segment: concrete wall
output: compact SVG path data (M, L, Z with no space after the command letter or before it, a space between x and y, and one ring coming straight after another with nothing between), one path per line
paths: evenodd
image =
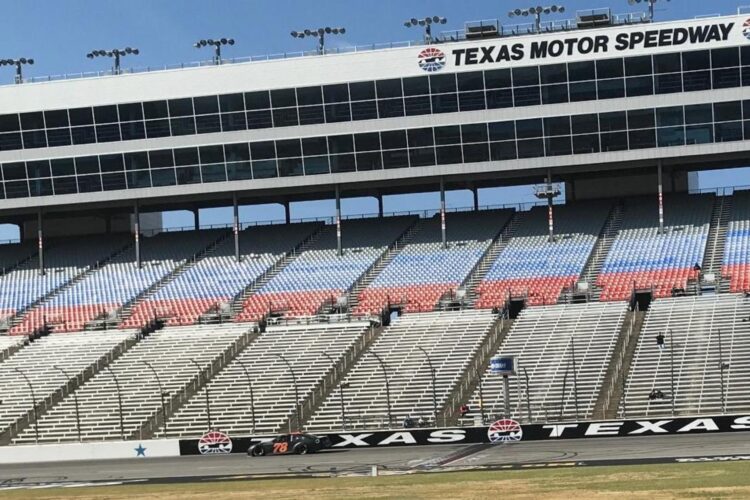
M71 461L82 460L101 460L146 457L176 457L180 455L179 440L163 440L129 441L109 442L53 444L39 445L6 446L0 447L0 464Z

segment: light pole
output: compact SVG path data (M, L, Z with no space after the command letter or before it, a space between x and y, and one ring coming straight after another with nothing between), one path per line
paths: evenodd
M326 352L321 352L322 355L328 359L334 369L334 376L336 373L336 364L332 357Z
M524 16L525 17L530 15L534 17L535 22L534 23L536 34L541 32L541 14L562 13L566 10L563 5L552 5L550 6L537 6L525 9L516 8L508 13L508 17Z
M432 24L447 24L447 18L439 16L429 16L422 19L412 18L409 19L404 22L404 26L408 28L413 27L420 26L424 27L424 40L426 44L430 44L433 40L432 37L431 28Z
M484 400L483 389L483 380L484 372L480 372L479 379L479 396L480 400L479 402L481 419L484 426L485 420Z
M342 423L342 431L346 431L346 419L344 399L344 389L348 389L351 385L347 383L340 383L340 407Z
M332 35L345 34L346 30L344 27L323 27L319 28L305 29L301 31L291 31L291 37L302 39L306 37L314 37L318 39L318 54L325 54L325 35Z
M574 339L575 338L571 337L571 349L572 361L573 373L574 395L574 399L576 420L578 420L579 414L578 396L577 375L576 361L575 352L575 344Z
M142 363L150 369L154 376L158 386L160 397L163 418L164 430L164 435L165 439L168 435L167 417L165 401L164 399L165 393L159 377L155 369L148 361L142 360Z
M103 56L114 58L114 69L113 74L118 75L121 73L120 62L121 57L128 55L139 55L139 49L135 48L127 47L123 49L102 50L104 49L94 50L85 55L87 58L92 59L96 57L105 57Z
M74 400L75 411L76 419L76 424L77 434L79 442L83 441L82 440L81 433L81 428L79 407L79 403L76 391L72 391ZM66 378L66 386L71 379L67 372L57 365L53 365L53 368L61 372Z
M527 417L530 424L532 421L531 405L530 396L530 383L528 374L526 369L524 366L523 370L525 381L526 391L527 413Z
M724 363L723 359L722 340L721 335L721 331L719 328L718 333L719 361L720 380L721 400L721 408L722 414L726 413L726 396L725 392L724 371L730 367L730 363Z
M253 385L248 371L244 363L240 359L236 359L236 361L241 367L245 374L249 389L250 393L251 416L253 433L255 433L256 425L255 413L254 398L254 394Z
M292 366L289 362L283 355L279 354L273 354L282 360L289 370L292 377L295 393L295 403L297 423L298 430L301 430L302 426L301 417L301 410L299 402L299 392L298 388L297 379Z
M122 402L121 391L119 382L118 378L113 370L108 366L104 366L111 375L115 383L118 399L119 416L120 424L121 439L124 441L125 439L124 426L123 407Z
M39 441L38 419L37 406L35 394L30 380L24 372L18 368L13 369L22 376L27 384L32 398L34 420L35 442L37 445Z
M387 413L388 421L388 425L391 429L392 423L390 391L389 380L386 366L383 360L377 353L371 351L368 353L376 358L382 370L385 382L386 392Z
M438 416L437 411L436 385L436 371L433 365L430 357L425 349L420 346L416 347L424 354L426 358L431 372L432 388L433 412L433 421L435 426L437 426L437 420Z
M25 58L24 57L17 59L0 59L0 66L12 65L16 67L15 83L18 84L23 83L22 70L22 66L27 64L32 66L34 63L34 59L30 58Z
M210 431L212 428L212 422L210 408L210 396L208 384L208 381L204 378L205 382L204 384L205 392L205 400L207 419L208 430ZM204 373L200 365L192 358L188 358L188 362L189 361L195 365L198 370L199 375L199 379L204 377L204 374Z
M212 39L202 39L193 44L195 48L200 48L208 46L214 46L214 56L213 60L215 65L220 65L222 61L221 56L221 47L224 45L234 45L236 41L232 38L221 38L216 40Z
M673 418L675 415L675 401L676 397L675 390L674 358L674 354L673 333L671 329L669 330L670 348L670 368L671 390L671 411Z
M648 4L648 11L649 21L653 21L654 17L654 4L659 0L628 0L628 3L631 5L642 3L642 2ZM671 0L666 0L667 2Z

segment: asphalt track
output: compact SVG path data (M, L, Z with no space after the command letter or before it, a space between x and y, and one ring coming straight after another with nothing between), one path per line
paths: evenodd
M750 460L750 432L675 436L662 436L523 442L501 445L445 445L339 450L330 450L317 454L302 456L272 456L253 458L241 454L78 462L4 465L0 471L0 489L31 487L56 484L115 482L174 482L243 479L274 476L352 475L369 473L373 464L378 466L383 473L406 473L424 470L492 469L676 462L688 458L706 460Z

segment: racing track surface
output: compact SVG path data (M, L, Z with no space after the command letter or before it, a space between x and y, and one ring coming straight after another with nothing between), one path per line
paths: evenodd
M303 456L272 456L252 458L242 454L165 458L33 464L3 465L0 471L0 489L63 482L124 481L143 479L151 481L168 482L250 478L250 476L332 474L340 475L369 473L371 466L377 464L384 471L412 471L442 467L446 470L457 468L508 468L565 465L592 465L612 463L640 463L673 462L676 458L730 456L745 456L750 460L750 432L704 435L662 436L523 442L501 445L444 445L334 450Z

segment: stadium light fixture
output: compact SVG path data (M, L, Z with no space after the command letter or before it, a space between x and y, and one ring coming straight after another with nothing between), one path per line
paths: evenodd
M201 39L194 43L194 47L199 49L205 47L210 46L214 47L214 59L213 57L214 64L219 65L221 64L221 47L225 45L234 45L236 41L232 38L222 38L218 39Z
M508 12L508 17L529 16L534 16L535 22L534 21L535 33L541 33L541 15L544 14L561 13L565 12L565 7L561 5L539 6L540 5L524 9L517 8Z
M314 37L318 39L318 54L325 54L325 35L342 35L346 33L346 29L343 27L323 27L321 28L311 28L300 31L293 31L290 33L292 37L302 39L308 37Z
M447 24L447 18L439 16L429 16L422 19L412 18L409 19L404 22L404 26L408 28L419 26L424 27L424 40L427 45L433 41L431 29L433 24Z
M648 15L649 21L653 21L654 17L654 5L659 0L628 0L629 5L633 5L637 4L644 3L648 4ZM668 2L671 0L662 0Z
M34 65L34 59L30 58L25 58L23 57L18 59L0 59L0 66L15 66L16 68L15 83L18 84L23 83L22 70L23 65Z
M113 74L121 74L120 63L121 57L128 55L138 55L140 50L136 48L126 47L123 49L101 50L93 50L86 55L87 58L92 59L96 57L109 57L114 58L114 65Z

